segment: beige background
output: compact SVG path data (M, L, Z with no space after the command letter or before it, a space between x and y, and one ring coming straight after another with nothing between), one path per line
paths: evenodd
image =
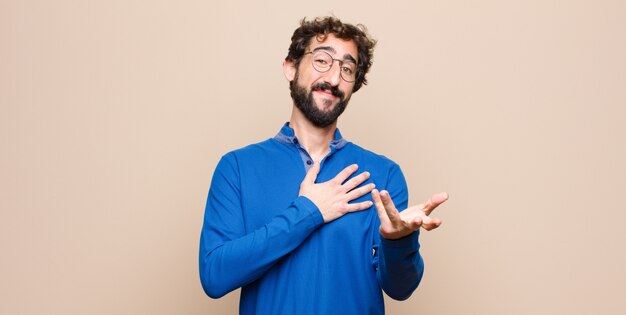
M215 163L227 151L273 136L290 114L290 99L281 66L293 30L301 18L333 13L348 22L363 22L379 41L369 85L356 94L339 124L345 137L400 162L410 185L411 203L421 202L428 194L447 189L452 199L437 213L444 221L442 228L421 238L427 271L420 288L407 302L387 302L389 314L625 314L626 304L626 1L615 1L358 1L278 2L208 1L0 1L0 314L232 314L237 311L237 293L216 301L204 296L198 280L197 249L206 195Z

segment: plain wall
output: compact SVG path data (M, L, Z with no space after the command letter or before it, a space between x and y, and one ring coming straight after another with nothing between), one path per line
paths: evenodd
M0 314L235 314L237 309L238 291L216 301L204 296L198 277L197 251L205 201L212 173L219 158L228 151L272 137L289 117L292 103L281 66L292 33L301 18L333 14L348 22L365 24L378 43L368 85L355 94L338 124L348 140L394 159L404 170L413 204L445 189L452 198L435 213L445 222L439 230L422 234L421 243L427 270L420 287L407 302L387 301L388 314L626 314L626 85L626 1L326 1L298 3L291 1L1 1L0 9Z

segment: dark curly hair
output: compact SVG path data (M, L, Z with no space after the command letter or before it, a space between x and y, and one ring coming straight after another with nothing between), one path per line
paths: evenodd
M313 37L320 41L324 40L328 34L332 34L341 39L354 41L357 47L358 53L358 59L355 84L353 89L353 93L359 90L363 84L367 84L366 75L372 65L373 51L376 41L367 34L367 30L365 26L361 24L354 25L341 22L338 18L331 16L319 17L307 22L305 17L300 22L300 27L295 30L291 38L291 42L287 56L284 60L294 62L296 67L298 67L302 57L308 48Z

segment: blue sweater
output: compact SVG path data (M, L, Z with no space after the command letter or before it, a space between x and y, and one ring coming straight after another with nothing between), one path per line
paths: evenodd
M299 144L291 128L286 123L276 137L223 155L214 173L206 207L200 243L200 276L203 288L210 297L217 298L241 286L240 314L384 314L382 289L392 298L400 300L407 299L418 286L423 272L423 262L419 253L418 231L400 240L383 240L378 231L380 223L375 206L360 212L350 213L326 225L319 210L308 198L298 195L300 184L310 166L308 153ZM372 175L366 183L373 182L379 190L385 189L389 191L398 209L406 209L408 200L406 182L398 165L383 156L375 154L343 139L337 129L328 155L322 160L317 182L327 182L348 165L355 163L359 165L358 173L369 171ZM372 200L369 194L353 202Z

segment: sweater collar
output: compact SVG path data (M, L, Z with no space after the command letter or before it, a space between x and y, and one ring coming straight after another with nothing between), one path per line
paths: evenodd
M289 122L286 122L274 138L276 140L282 143L287 144L298 144L299 142L297 138L293 129L289 126ZM347 142L342 136L338 128L334 132L334 138L329 144L331 148L336 149L340 149L345 146Z

